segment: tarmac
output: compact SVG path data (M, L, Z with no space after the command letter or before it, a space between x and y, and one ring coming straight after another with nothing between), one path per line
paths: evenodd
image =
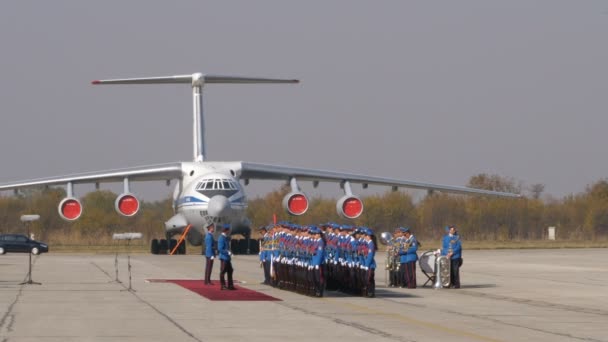
M465 249L461 277L462 289L436 289L421 286L428 278L418 270L418 289L387 288L385 282L384 253L377 254L377 298L352 297L338 292L327 292L323 298L310 297L262 285L263 276L256 256L234 255L235 279L240 281L239 285L281 299L281 301L212 301L174 284L150 282L146 279L201 279L204 273L203 257L199 255L131 255L131 292L126 254L65 254L51 253L33 257L32 279L42 284L19 284L28 278L28 254L8 254L0 256L0 342L53 341L296 341L526 341L608 341L608 249L493 250L469 251ZM216 262L213 279L217 279L220 265ZM118 260L118 278L115 264Z

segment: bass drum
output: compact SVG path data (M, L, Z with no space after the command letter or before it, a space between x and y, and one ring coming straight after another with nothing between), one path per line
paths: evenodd
M434 272L436 257L434 254L435 250L431 250L424 252L419 258L419 266L422 272L428 276L433 276Z

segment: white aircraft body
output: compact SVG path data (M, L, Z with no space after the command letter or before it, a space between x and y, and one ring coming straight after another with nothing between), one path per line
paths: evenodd
M196 74L162 77L117 79L93 81L92 84L165 84L178 83L191 85L193 93L193 161L78 174L0 184L0 190L16 190L27 187L65 185L67 196L58 205L58 213L64 220L73 221L80 217L83 210L82 203L74 196L74 184L97 184L111 182L122 182L125 188L115 201L116 212L124 216L134 216L139 210L139 200L130 190L130 183L136 181L166 181L177 180L173 196L174 216L165 222L167 238L173 235L182 233L189 226L187 238L192 245L201 245L209 223L230 224L233 234L250 235L250 224L246 216L247 205L245 192L241 180L246 186L251 179L282 180L289 182L292 191L283 198L283 206L291 215L303 215L308 209L308 198L300 189L297 181L311 181L315 187L322 181L339 183L345 194L337 201L336 208L339 215L353 219L361 215L363 208L362 200L352 192L351 183L359 183L365 189L369 184L390 186L395 190L402 187L462 194L519 197L515 194L462 187L441 185L339 172L236 161L237 162L205 161L204 122L202 93L205 84L224 83L238 84L261 83L298 83L298 80L238 77Z

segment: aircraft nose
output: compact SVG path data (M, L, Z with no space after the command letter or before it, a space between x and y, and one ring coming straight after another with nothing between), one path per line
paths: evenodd
M226 196L220 195L214 195L210 200L208 206L208 214L213 217L219 217L226 216L227 212L230 208L230 204Z

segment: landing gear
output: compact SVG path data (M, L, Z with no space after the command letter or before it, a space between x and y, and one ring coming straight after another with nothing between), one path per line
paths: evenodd
M159 254L160 247L158 239L153 239L151 242L151 253L155 255Z
M169 238L170 239L153 239L151 242L151 246L150 250L152 254L169 254L177 244L177 240ZM184 241L176 250L175 254L186 254L186 245Z

